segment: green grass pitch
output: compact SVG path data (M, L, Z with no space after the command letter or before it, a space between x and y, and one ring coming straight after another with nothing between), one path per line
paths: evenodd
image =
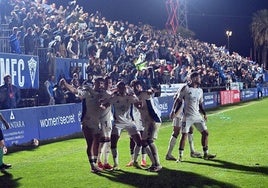
M38 187L43 188L87 188L91 187L96 188L107 188L144 187L153 188L160 187L168 188L193 187L250 187L268 187L268 99L264 99L245 103L241 103L234 106L227 106L208 112L209 115L207 124L209 132L209 152L218 154L214 160L195 159L190 157L188 142L186 145L184 155L184 161L180 163L165 160L165 155L167 151L168 142L172 131L172 126L170 121L164 123L160 126L158 137L156 144L159 151L161 164L164 168L158 173L154 173L126 166L130 159L129 148L129 136L124 132L120 138L118 147L119 151L119 155L120 171L106 172L98 174L91 173L87 159L86 152L86 144L84 138L75 138L52 143L42 144L37 148L30 150L24 150L10 153L4 156L4 162L13 164L13 168L4 173L0 173L0 187L3 188L21 187L30 188ZM194 135L195 147L197 151L201 151L200 134L196 129ZM172 154L177 157L178 153L178 143ZM109 163L113 164L111 155Z

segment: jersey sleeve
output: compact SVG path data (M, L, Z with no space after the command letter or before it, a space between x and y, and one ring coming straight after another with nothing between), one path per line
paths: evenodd
M200 87L200 103L203 103L204 102L203 95L203 91Z
M188 86L184 86L180 91L178 96L176 97L178 98L182 100L183 100L187 91Z

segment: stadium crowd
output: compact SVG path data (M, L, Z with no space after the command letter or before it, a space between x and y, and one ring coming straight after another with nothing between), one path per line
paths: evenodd
M181 129L184 136L184 142L192 124L198 124L198 129L202 135L203 159L214 159L216 155L208 153L207 128L199 113L200 109L206 121L206 114L201 104L203 100L203 93L199 87L206 88L229 89L231 82L242 82L245 88L258 86L263 80L264 67L234 52L230 54L228 49L190 38L183 37L179 33L175 34L165 30L158 30L149 25L140 23L137 26L126 21L108 21L99 11L89 14L74 1L70 1L68 6L48 4L47 0L9 0L0 2L5 11L1 11L1 24L7 24L12 32L9 38L11 47L10 52L18 54L37 55L38 49L46 49L49 62L47 79L44 84L49 95L49 105L67 103L67 99L71 102L82 102L83 109L81 121L83 131L87 144L87 153L92 172L97 173L103 170L119 169L118 162L117 142L123 129L127 130L135 143L131 155L131 160L128 166L140 167L137 160L143 146L152 163L148 170L156 173L162 169L159 159L157 148L153 142L157 133L157 125L162 119L156 120L151 113L153 104L147 103L152 97L155 91L150 88L160 88L160 84L186 83L190 74L192 83L186 92L193 92L200 105L190 116L200 118L195 122L183 120L188 129ZM72 67L71 73L72 79L67 82L64 78L56 78L53 62L56 57L61 58L84 59L88 60L88 65L86 69L88 80L81 80L81 67ZM133 123L135 119L139 120L144 129L144 134L140 134ZM135 118L127 116L134 104L139 113ZM111 149L114 162L114 167L110 166L108 162L108 154ZM183 105L185 109L189 105L191 110L194 102L190 97ZM179 102L178 109L182 106L185 92L177 97ZM181 161L184 147L184 143L180 145L179 161ZM10 169L11 165L0 163L0 169ZM190 157L200 157L201 154L193 150ZM9 95L15 102L14 91L10 89ZM102 152L107 154L102 164L100 157ZM106 145L104 150L98 146L101 142ZM94 87L78 87L86 83ZM10 75L5 81L11 83ZM113 121L115 122L115 126L107 125ZM116 85L116 90L112 91L112 86ZM112 111L111 104L115 113L111 115ZM168 156L167 160L175 159ZM172 113L176 111L175 104ZM146 161L140 165L146 166ZM174 148L176 140L172 142ZM110 118L115 115L114 121ZM64 89L70 91L65 93ZM103 138L99 139L102 133Z
M175 35L165 30L161 31L156 29L149 25L141 23L137 25L132 24L126 21L109 21L97 11L97 12L90 14L84 11L83 7L78 5L75 1L70 1L68 6L58 5L54 3L48 4L47 0L11 0L7 1L1 1L2 5L1 7L5 7L5 11L1 12L1 23L6 23L13 32L10 37L11 53L37 54L37 49L46 48L57 57L65 58L88 59L88 65L86 71L91 79L96 76L105 75L111 76L114 83L122 79L127 85L135 78L141 81L145 89L153 87L157 87L161 84L181 83L185 82L188 74L196 70L201 73L203 88L212 88L225 89L229 87L231 82L243 82L245 88L255 87L264 71L263 66L234 52L231 55L228 50L224 46L218 47L214 44L211 44L190 38L185 38L178 34ZM80 84L84 81L79 79Z

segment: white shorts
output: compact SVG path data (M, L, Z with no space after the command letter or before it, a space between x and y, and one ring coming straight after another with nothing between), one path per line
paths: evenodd
M182 118L180 117L174 117L173 120L173 126L176 127L181 127L182 123Z
M153 121L145 121L143 122L145 126L144 129L143 133L142 134L142 140L153 140L157 139L158 131L158 125Z
M99 134L101 133L101 129L99 121L100 121L99 118L95 118L97 117L93 118L92 117L90 118L84 118L81 123L83 125L81 126L86 126L91 130L93 134Z
M102 121L100 122L101 132L101 137L111 138L109 137L111 137L112 127L112 122L110 121Z
M112 129L112 134L120 136L121 133L124 128L128 133L131 137L131 135L140 134L136 127L137 126L133 123L128 124L120 123L115 123L115 127L114 125Z
M190 129L191 126L194 125L196 129L200 132L204 132L202 131L207 130L207 127L205 122L204 119L187 119L189 120L184 120L182 121L182 125L181 129L182 133L188 133Z

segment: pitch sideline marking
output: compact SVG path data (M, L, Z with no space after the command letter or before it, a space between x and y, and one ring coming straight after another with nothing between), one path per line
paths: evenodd
M226 112L233 110L234 110L246 107L257 103L255 102L247 104L246 104L242 106L235 106L235 107L223 110L221 110L218 112L210 114L207 115L210 116L211 116Z
M233 110L234 110L250 106L251 105L256 104L256 102L251 102L253 103L249 103L242 106L235 106L235 107L223 110L221 110L218 112L210 114L207 115L209 116L218 115L219 114ZM169 129L169 126L161 126L160 124L160 129L168 127ZM174 126L172 124L172 120L171 122L170 120L171 126Z

